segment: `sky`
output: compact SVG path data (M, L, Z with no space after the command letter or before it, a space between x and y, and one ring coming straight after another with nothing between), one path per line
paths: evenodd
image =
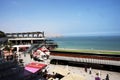
M0 0L0 30L6 32L6 33L11 32L26 32L43 31L47 34L54 34L68 36L75 36L94 35L120 35L120 0Z

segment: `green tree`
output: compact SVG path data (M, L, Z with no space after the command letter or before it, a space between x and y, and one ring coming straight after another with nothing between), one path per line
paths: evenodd
M0 31L0 38L5 37L6 37L5 33L2 31Z
M5 50L9 51L10 53L10 48L7 44L4 49Z

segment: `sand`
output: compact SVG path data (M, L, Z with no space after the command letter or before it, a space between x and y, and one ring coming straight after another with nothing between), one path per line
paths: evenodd
M92 73L93 74L89 74L89 69L88 67L88 72L85 72L85 69L82 67L75 67L71 66L63 65L57 65L49 64L49 60L44 61L46 62L38 62L40 63L44 63L48 65L48 72L49 72L50 74L51 72L50 73L49 71L51 71L52 68L53 70L56 66L61 68L65 69L66 66L67 66L69 71L71 72L69 73L73 73L78 74L84 77L85 77L86 80L95 80L96 74L96 73L100 73L100 76L101 80L105 79L106 75L109 74L109 78L111 78L108 80L119 80L120 78L120 73L118 72L107 71L105 70L91 69ZM25 58L23 54L21 57L23 59L24 65L25 65L31 62L36 62L34 60L30 59L30 55L28 53Z

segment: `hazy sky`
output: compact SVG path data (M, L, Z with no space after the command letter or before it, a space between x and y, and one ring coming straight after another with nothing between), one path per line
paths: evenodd
M0 0L0 30L1 30L5 32L25 32L40 31L44 31L50 33L55 33L65 35L109 35L120 35L120 0Z

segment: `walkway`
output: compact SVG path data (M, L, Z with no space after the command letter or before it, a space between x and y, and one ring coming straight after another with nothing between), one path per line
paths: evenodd
M110 80L119 80L120 78L120 73L118 72L114 72L102 70L92 69L91 72L92 70L92 74L89 74L89 68L87 73L86 71L85 73L85 69L81 67L78 67L68 66L68 70L73 73L75 73L85 77L86 80L95 80L96 74L97 73L99 72L101 75L100 74L101 80L105 79L106 75L109 74ZM25 65L31 62L35 62L31 59L30 60L30 56L28 53L25 58L23 54L21 58L23 59ZM48 64L48 69L50 70L54 68L55 66L59 66L61 68L65 69L67 65L58 65ZM43 62L42 61L42 63L43 63ZM50 73L50 72L49 71L49 73Z

